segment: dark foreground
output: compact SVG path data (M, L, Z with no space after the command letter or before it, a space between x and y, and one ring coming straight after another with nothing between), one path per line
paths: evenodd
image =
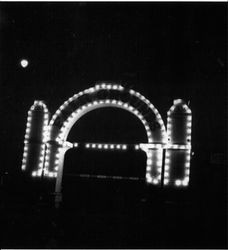
M223 248L227 247L226 236L226 216L224 194L224 187L206 184L183 191L168 191L152 189L139 182L114 180L87 180L77 179L73 181L69 179L64 191L64 200L60 209L55 209L53 201L53 195L48 195L34 184L14 182L14 188L5 185L2 190L1 211L1 248L8 248Z

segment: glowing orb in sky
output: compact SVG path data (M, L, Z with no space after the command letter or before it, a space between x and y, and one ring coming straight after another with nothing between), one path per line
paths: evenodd
M24 59L23 58L20 62L20 65L24 68L26 68L28 65L28 60Z

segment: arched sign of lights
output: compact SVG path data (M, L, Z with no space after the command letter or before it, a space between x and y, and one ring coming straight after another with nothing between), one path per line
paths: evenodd
M174 101L173 105L168 112L167 126L166 129L162 119L158 111L149 100L139 93L135 91L116 84L107 84L103 83L87 89L71 97L61 105L49 122L49 116L47 108L43 101L35 101L28 113L28 117L24 145L24 152L22 164L22 170L30 172L32 176L37 177L44 176L52 178L56 178L56 192L61 192L61 186L65 152L69 149L75 147L83 147L90 150L127 150L132 147L136 150L141 150L145 152L147 157L145 181L153 185L157 185L161 184L179 187L184 186L188 186L190 170L191 142L191 128L192 118L191 111L181 98ZM96 143L90 142L82 144L68 142L67 137L72 127L82 116L91 111L102 107L114 107L123 109L134 114L140 120L144 127L147 135L147 143L141 143L133 145L108 143Z

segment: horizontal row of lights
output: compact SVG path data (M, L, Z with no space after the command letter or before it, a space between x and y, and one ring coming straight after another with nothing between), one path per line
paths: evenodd
M187 144L180 145L167 143L168 144L163 144L147 143L142 143L138 145L135 145L135 149L141 149L146 152L147 150L152 149L162 149L160 148L167 149L176 149L180 150L181 149L186 150L191 149L191 145Z
M136 145L128 144L123 144L97 143L87 143L83 144L86 147L84 148L101 149L123 149L121 148L126 149L133 146L135 150L142 150L146 152L151 149L176 149L181 150L179 149L187 150L191 149L191 145L174 145L170 144L164 145L166 144L145 143L135 144ZM70 148L77 147L80 145L77 143L73 143L66 141L62 141L58 139L57 141L60 145Z
M51 178L56 178L58 174L57 175L57 171L53 172L55 171L50 171L44 175Z
M113 149L122 150L127 150L127 145L125 144L102 144L90 143L86 143L85 146L85 148L98 149L104 149L106 150L111 149L115 150Z

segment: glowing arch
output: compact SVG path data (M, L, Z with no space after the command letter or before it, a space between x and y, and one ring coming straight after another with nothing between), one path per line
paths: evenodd
M60 127L65 121L65 120L71 118L69 117L77 108L77 112L79 113L96 105L99 105L100 107L111 106L122 108L132 113L138 117L144 125L146 119L137 106L145 105L144 106L146 109L146 115L149 116L148 114L154 114L150 122L156 122L160 126L161 130L160 138L157 138L157 140L166 143L166 130L162 119L158 111L149 100L139 93L131 89L126 89L120 85L112 84L98 84L94 86L96 87L89 88L76 94L63 103L53 116L50 122L49 129L49 138L52 140L56 138L56 132L58 133L58 128L55 132L51 127ZM146 130L148 130L147 134L149 142L152 142L152 136L150 135L148 126L145 126ZM109 95L104 98L99 98L99 94L101 91L103 95ZM86 98L90 101L84 100L85 104L81 104L80 99L84 99L82 98ZM62 115L65 111L69 116L62 119ZM74 103L78 101L79 103L78 108L74 107ZM63 121L57 124L59 119ZM90 100L96 99L92 103ZM70 112L66 110L70 107Z
M84 116L87 113L99 108L108 107L113 107L123 109L132 113L139 119L144 126L146 130L147 137L148 143L152 143L153 141L152 134L148 123L144 118L142 114L136 109L128 104L121 101L119 101L112 99L108 99L110 100L102 100L90 102L88 104L84 105L72 113L70 117L64 122L62 127L61 127L59 136L57 138L58 141L66 141L66 139L72 127L77 121L80 117Z
M97 108L110 107L120 108L132 113L141 121L144 126L147 136L147 143L136 145L135 150L139 149L144 150L147 156L146 177L146 182L157 184L161 182L162 164L163 149L166 144L166 130L162 119L159 113L148 99L147 99L139 93L131 89L124 89L121 85L111 84L97 84L95 87L87 89L71 97L62 105L60 107L53 116L48 127L47 140L47 148L45 162L45 168L44 175L51 177L57 177L56 191L59 191L61 184L63 165L65 152L72 147L77 147L77 143L72 144L72 143L66 141L69 132L78 119L87 113ZM96 146L106 149L115 149L115 145L111 144L100 145ZM116 148L125 150L128 145L117 145ZM85 145L88 147L89 143Z
M191 132L192 116L191 111L184 101L180 99L174 100L174 104L167 113L167 131L159 113L152 103L142 95L134 90L125 88L117 84L108 84L102 83L75 94L62 104L49 121L49 113L47 108L43 101L35 101L28 113L28 117L24 145L24 151L22 163L22 170L32 173L32 176L37 177L42 175L49 177L56 178L56 193L61 195L61 186L65 152L70 148L75 147L82 146L86 148L102 150L127 150L130 145L124 144L102 143L84 143L84 145L80 145L76 142L71 143L67 141L67 137L73 125L85 114L99 108L108 107L113 107L125 110L135 115L141 122L145 129L147 137L147 142L134 145L135 150L143 150L147 157L145 181L155 185L163 183L166 186L188 186L189 182L191 151ZM181 169L180 173L174 172L178 164Z

